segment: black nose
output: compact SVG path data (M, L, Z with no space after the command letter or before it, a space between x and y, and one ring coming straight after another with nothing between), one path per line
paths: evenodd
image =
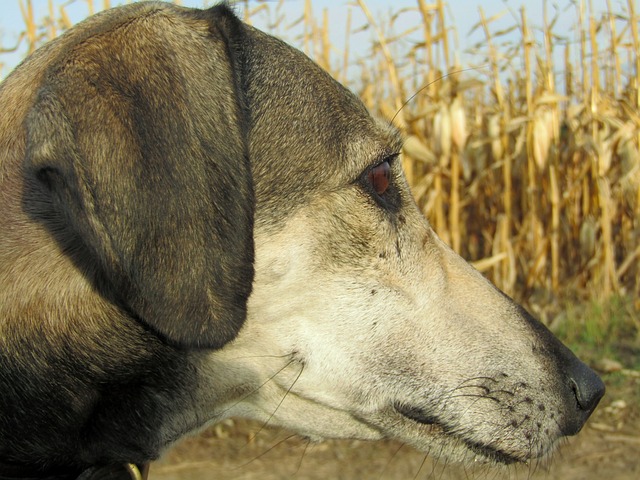
M605 393L605 385L598 375L586 365L574 357L569 360L566 371L568 385L567 386L568 407L562 431L564 435L574 435L578 433Z
M558 424L563 436L576 435L581 429L605 393L605 385L598 375L580 360L541 323L537 321L521 308L522 315L538 338L538 350L543 357L554 364L557 383L554 393L561 398L563 404L559 412Z

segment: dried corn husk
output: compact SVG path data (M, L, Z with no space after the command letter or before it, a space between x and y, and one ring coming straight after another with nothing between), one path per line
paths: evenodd
M404 153L413 159L431 165L435 164L438 161L433 153L423 142L420 138L414 135L410 135L405 141L403 147Z
M499 114L495 114L490 116L488 120L487 127L488 135L490 140L492 157L496 161L500 161L504 154L501 137L500 116Z
M468 135L466 123L466 116L462 102L462 97L457 94L449 108L451 121L451 133L453 144L456 148L458 152L462 152L464 149Z
M613 141L616 145L616 153L619 157L621 161L621 173L624 175L640 166L640 158L637 146L634 140L635 135L639 132L632 122L628 121L623 124L618 130L614 136Z
M549 124L551 112L545 108L540 108L536 110L533 120L531 137L532 147L532 154L537 168L541 171L545 169L547 162L552 139L552 132Z
M448 158L451 152L451 140L452 136L451 131L451 116L448 106L443 102L441 102L439 110L434 117L433 134L434 151L438 156Z
M600 176L605 176L609 170L611 166L613 152L612 143L612 139L610 135L610 127L605 122L604 128L598 131L596 140L594 143L595 150L597 156L598 172Z
M585 218L580 228L579 236L580 252L583 263L587 263L595 255L596 249L596 241L597 223L593 217L590 216Z
M618 154L621 159L621 166L622 176L620 180L620 184L623 201L631 212L640 212L640 154L637 148L633 142L625 142L618 148Z

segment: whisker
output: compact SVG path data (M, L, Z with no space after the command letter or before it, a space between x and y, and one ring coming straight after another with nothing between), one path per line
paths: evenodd
M440 474L440 479L442 479L444 477L447 467L449 463L449 457L445 458L445 461L442 467L442 470Z
M537 470L540 463L540 459L538 458L533 461L534 462L529 462L528 467L528 474L527 479L531 479ZM530 455L531 453L532 445L530 445Z
M452 388L447 391L443 392L442 396L442 400L439 407L440 412L442 413L446 407L448 403L452 398L456 398L455 393L464 388L471 388L473 387L486 390L488 388L482 385L470 384L468 382L479 381L484 381L497 382L494 377L480 376L476 376L478 377L473 377L462 380L459 384Z
M429 455L427 452L423 457L422 461L413 479L414 480L416 480L418 477Z
M235 402L226 409L220 412L220 416L224 416L228 412L243 401L261 389L265 385L269 382L290 365L296 361L292 359L261 384L244 395L242 396Z
M257 432L253 436L249 438L247 444L254 440L261 431L267 426L282 404L287 396L290 392L299 379L301 375L304 370L304 364L302 364L300 371L291 385L290 385L274 410L267 419L261 426ZM291 364L292 361L287 365Z
M385 472L396 456L405 445L405 443L401 443L399 447L395 450L385 465L382 469L378 480L382 480L384 472Z
M434 460L433 465L431 471L429 475L429 478L435 478L435 474L437 469L437 467L440 461L440 459L443 455L445 447L445 445L441 445L439 453L434 457Z
M293 474L292 477L295 477L298 473L299 472L302 465L303 460L306 454L307 450L311 443L311 439L307 437L307 441L299 461Z
M430 86L450 76L472 70L477 70L488 67L488 65L481 65L479 66L473 67L457 70L444 74L432 81L424 85L403 103L399 110L395 114L390 121L388 125L392 125L395 119L405 106L424 90Z
M228 359L230 360L237 360L250 359L271 358L286 358L291 356L291 352L286 354L280 355L262 355L242 356L230 358Z
M296 434L291 434L284 438L280 440L271 446L266 450L255 456L248 461L235 467L234 469L238 469L243 468L249 465L253 462L261 458L283 443L285 443L291 439L296 437Z
M457 395L453 395L449 397L449 399L456 398L463 398L467 397L480 399L484 399L491 400L497 403L500 403L500 400L495 397L487 395L477 394L461 394Z

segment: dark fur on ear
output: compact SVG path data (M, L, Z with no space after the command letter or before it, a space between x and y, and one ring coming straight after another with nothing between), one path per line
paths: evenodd
M219 348L234 338L244 322L253 276L253 191L246 142L248 120L241 87L242 25L225 6L196 13L178 13L186 18L183 23L157 9L126 20L96 34L90 31L75 42L50 68L26 123L28 141L26 171L41 183L63 225L51 225L66 251L77 253L74 259L85 271L98 264L96 287L173 344L190 348Z

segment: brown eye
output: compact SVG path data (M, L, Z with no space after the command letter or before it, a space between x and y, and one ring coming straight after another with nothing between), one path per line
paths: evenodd
M370 170L368 174L368 180L370 184L374 190L378 195L383 195L387 190L389 186L390 180L390 166L388 161L385 161L374 167Z

